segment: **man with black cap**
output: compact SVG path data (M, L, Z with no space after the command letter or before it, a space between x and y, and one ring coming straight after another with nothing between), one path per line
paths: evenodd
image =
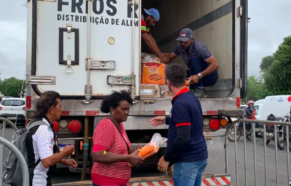
M141 22L141 35L143 40L150 50L155 54L162 60L166 60L166 55L160 51L159 47L157 45L155 39L152 37L149 26L154 26L159 20L160 19L160 15L158 10L154 8L150 8L152 9L144 9L145 14L142 15Z
M205 92L204 87L211 86L215 85L218 79L218 75L217 70L219 67L218 63L214 57L204 44L201 42L194 40L194 34L192 30L188 28L185 28L180 31L179 37L176 40L181 41L175 47L172 53L168 54L167 60L161 62L167 63L171 62L177 55L181 55L182 58L190 70L187 73L187 78L191 84L190 89L198 98L202 98L205 96Z

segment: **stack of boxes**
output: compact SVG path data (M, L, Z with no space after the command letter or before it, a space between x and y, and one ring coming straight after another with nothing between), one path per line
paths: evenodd
M168 88L166 84L165 83L165 72L164 74L165 68L165 64L160 63L159 59L153 54L142 53L142 60L141 58L142 64L142 78L141 90L140 94L142 98L160 98L162 94L162 97L172 97L172 95L170 91L166 91Z

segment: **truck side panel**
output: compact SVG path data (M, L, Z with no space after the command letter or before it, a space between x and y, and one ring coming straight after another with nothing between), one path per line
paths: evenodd
M138 18L139 12L138 5L133 12L134 17L132 20L132 6L128 4L128 1L117 1L113 0L99 1L93 1L88 4L84 0L77 3L60 0L56 2L48 1L37 1L37 58L35 63L37 76L52 76L56 77L56 85L37 85L38 89L42 92L46 90L55 90L64 96L81 96L85 94L85 86L88 85L92 86L90 91L91 95L96 96L108 95L113 90L120 90L122 89L131 90L132 78L133 73L135 76L135 94L139 95L140 69L140 32L139 27L140 21ZM121 86L111 85L107 84L116 80L115 76L126 76L123 80L129 84ZM72 66L67 66L70 62ZM67 71L71 67L71 72ZM110 79L107 78L110 74Z

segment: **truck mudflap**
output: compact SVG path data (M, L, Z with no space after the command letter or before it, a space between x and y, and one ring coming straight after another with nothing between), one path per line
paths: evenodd
M172 177L164 176L159 176L157 177L141 177L131 178L128 184L128 186L173 186L174 182ZM201 186L230 186L231 184L231 176L229 175L214 175L210 174L208 175L203 175L202 182ZM78 182L74 182L57 184L53 184L53 186L92 186L92 182L90 181L82 181Z

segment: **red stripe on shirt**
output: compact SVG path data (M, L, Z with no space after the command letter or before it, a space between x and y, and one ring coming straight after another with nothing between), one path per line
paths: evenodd
M185 126L191 126L191 123L178 123L177 122L176 127Z
M93 152L106 151L106 148L102 147L104 146L98 145L94 145L92 151Z

